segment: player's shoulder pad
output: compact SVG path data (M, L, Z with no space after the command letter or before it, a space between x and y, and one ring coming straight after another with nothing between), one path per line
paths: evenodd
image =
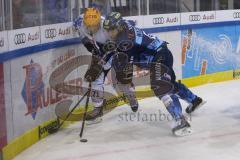
M133 41L135 40L135 33L134 26L131 25L128 21L129 20L122 20L120 24L125 32L127 36L127 39Z
M135 26L136 26L136 21L132 20L126 20L130 25Z
M75 28L79 28L79 27L83 26L83 14L81 15L75 19L73 21L73 25Z

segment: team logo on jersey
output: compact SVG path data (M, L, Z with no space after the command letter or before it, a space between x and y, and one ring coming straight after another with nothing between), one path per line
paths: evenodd
M23 70L24 68L26 72L26 76L24 84L22 90L21 94L25 103L27 107L27 113L24 115L28 115L31 114L32 118L35 119L37 112L38 108L42 108L42 102L41 98L44 93L44 84L42 78L42 69L40 65L36 63L32 62L34 61L32 59L29 65L27 65L23 66Z
M121 14L117 12L112 12L110 15L110 17L113 17L117 19L121 17Z
M112 52L116 50L117 48L117 44L113 41L108 41L104 44L103 48L104 52Z
M118 45L118 49L122 51L128 51L133 48L134 45L132 41L128 40L123 40L125 41L120 41Z

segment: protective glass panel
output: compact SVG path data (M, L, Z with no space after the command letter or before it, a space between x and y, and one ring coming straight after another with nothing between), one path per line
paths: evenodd
M176 0L149 0L149 14L157 14L174 13L179 12L179 2Z
M111 0L110 2L112 11L120 12L122 15L123 16L134 16L139 15L139 12L140 0Z
M216 4L214 0L201 0L200 3L200 11L208 11L215 10L215 4Z
M1 32L4 28L4 13L3 0L0 0L0 30Z
M234 9L240 9L240 1L238 0L234 0Z
M193 12L197 10L196 4L196 0L181 0L180 6L181 8L181 12Z
M38 0L12 0L12 19L13 29L23 28L36 26L40 25L40 1Z
M66 22L71 21L71 0L42 0L43 9L43 25L49 24L62 23Z

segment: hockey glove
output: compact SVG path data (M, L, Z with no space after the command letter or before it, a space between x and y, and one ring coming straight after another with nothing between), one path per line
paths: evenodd
M91 65L87 71L84 77L86 78L84 79L88 82L92 82L96 80L99 76L101 73L103 69L102 64L101 66L99 57L93 55L92 58Z
M120 54L116 54L113 58L113 68L114 68L116 73L116 77L119 82L123 84L127 84L132 82L133 74L133 64L129 62L127 54L123 53L118 53Z
M89 52L93 52L94 46L94 44L92 40L87 37L85 37L82 39L82 43Z
M93 64L95 65L91 65L91 66L87 71L84 77L87 82L92 82L96 80L99 76L101 74L102 70L103 69L101 65L97 64Z

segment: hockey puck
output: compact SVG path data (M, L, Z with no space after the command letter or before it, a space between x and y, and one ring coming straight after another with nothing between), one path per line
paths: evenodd
M79 141L84 143L88 141L87 139L82 139Z

